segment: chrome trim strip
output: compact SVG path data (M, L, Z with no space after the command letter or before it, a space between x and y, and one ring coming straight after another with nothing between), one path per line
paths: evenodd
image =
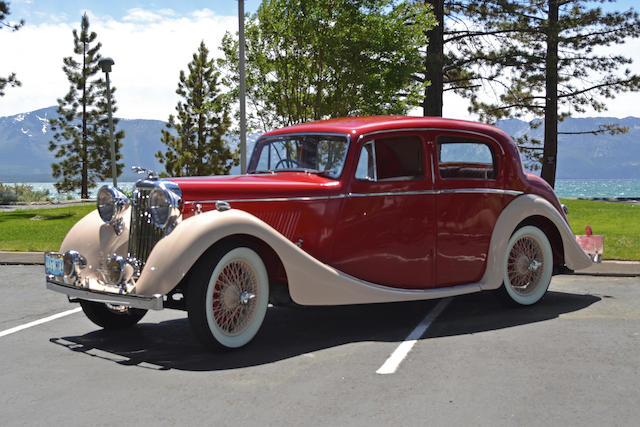
M96 302L106 303L114 305L123 305L134 308L157 310L163 310L163 296L160 294L155 294L151 296L125 295L106 293L88 289L82 289L53 282L47 279L46 284L47 289L65 294L71 297Z
M524 194L522 191L485 188L468 188L466 189L425 190L397 192L358 193L341 194L334 196L323 196L270 198L252 199L231 199L223 200L229 203L246 202L271 202L294 201L305 201L328 200L340 199L350 197L400 196L415 195L461 194L483 193L490 194L497 194L517 196ZM200 201L190 201L184 203L186 204L214 204L221 200L204 200Z
M343 194L333 196L315 196L293 197L269 198L245 199L225 199L224 201L228 203L249 202L270 202L293 201L311 201L322 200L341 199L347 196ZM191 204L214 204L221 201L220 199L216 200L188 201L184 205Z
M423 195L430 195L439 194L434 190L421 190L419 191L392 192L365 193L349 193L348 197L360 198L363 197L396 196L400 196Z
M441 194L452 194L458 193L462 194L475 193L480 193L497 194L517 196L524 194L525 193L521 191L511 190L506 190L485 188L469 188L465 189L453 189L439 190L438 193Z
M349 193L347 197L358 197L381 196L389 196L428 195L451 194L470 194L479 193L509 195L517 196L523 194L521 191L493 189L484 189L479 188L475 189L459 189L437 190L406 191L404 192L391 192L369 193Z

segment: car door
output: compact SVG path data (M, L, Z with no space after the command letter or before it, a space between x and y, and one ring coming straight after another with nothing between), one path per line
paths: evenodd
M426 155L430 150L420 132L395 132L366 137L359 141L357 163L350 173L351 180L336 227L331 262L334 267L343 272L362 280L391 287L422 289L434 286L435 210L431 166Z
M475 134L451 131L441 131L432 133L429 139L434 142L435 152L435 175L437 228L436 273L436 284L439 287L479 282L485 270L492 232L503 205L503 155L500 146L492 139Z

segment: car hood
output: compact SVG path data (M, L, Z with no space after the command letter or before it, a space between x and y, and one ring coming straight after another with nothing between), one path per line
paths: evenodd
M281 172L276 173L228 176L194 177L170 178L169 180L177 184L182 192L182 197L184 202L223 200L252 199L270 197L295 197L310 196L337 192L341 189L340 182L313 174L304 172Z

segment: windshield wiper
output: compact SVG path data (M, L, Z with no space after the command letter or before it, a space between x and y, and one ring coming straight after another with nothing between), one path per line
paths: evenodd
M282 168L271 170L274 172L299 172L312 173L317 174L322 172L324 172L316 169L307 168L297 167L295 168Z

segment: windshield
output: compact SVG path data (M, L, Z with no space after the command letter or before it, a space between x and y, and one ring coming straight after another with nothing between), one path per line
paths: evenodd
M320 174L333 179L339 178L342 172L348 146L348 140L346 136L317 135L284 135L280 136L269 137L258 142L251 159L248 173L261 173L273 171L302 171Z

